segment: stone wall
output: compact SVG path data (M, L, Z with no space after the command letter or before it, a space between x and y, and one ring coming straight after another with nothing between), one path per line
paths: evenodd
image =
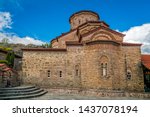
M139 46L132 46L134 47L128 46L123 46L122 49L122 53L125 54L121 57L125 57L126 54L126 58L123 59L126 59L126 65L125 67L126 69L131 71L131 75L132 75L130 80L126 80L127 84L126 89L127 87L127 90L143 91L144 91L144 83L143 72L141 62L141 50Z
M54 40L52 42L52 47L55 48L66 48L66 41L78 41L78 36L76 34L76 30L73 30L75 31L71 31L68 35L68 33L65 34L65 33L60 36Z
M1 52L0 53L0 60L5 60L6 58L6 54L5 54Z
M118 48L119 47L108 44L95 44L93 45L88 45L84 47L85 56L83 57L82 66L82 79L83 87L86 87L100 89L112 89L114 88L113 84L114 78L118 81L120 77L119 76L118 70L113 69L116 67L114 65L116 64L113 58L116 58L118 53L117 54ZM108 67L107 72L107 76L102 76L101 62L101 58L103 57L106 57L108 59L107 64Z
M0 69L0 87L2 87L3 86L2 81L2 71Z
M144 91L144 85L142 69L140 67L140 47L122 47L121 45L107 44L102 44L89 44L82 46L67 46L67 51L63 52L59 51L23 51L23 79L24 83L35 84L42 86L51 87L69 87L73 88L92 89L116 90L123 90L140 91ZM101 62L103 57L107 59L107 72L107 76L102 76ZM132 75L131 79L127 79L126 74L127 69L131 70ZM132 48L132 53L131 51Z
M55 52L43 51L25 51L23 54L23 68L22 66L23 74L23 82L26 83L31 84L35 84L50 87L79 87L80 79L79 77L75 77L75 66L80 64L79 61L77 61L79 57L77 54L79 50L77 48L77 50L73 52L68 52L64 51L66 52L53 51Z
M74 95L87 96L102 97L114 97L111 99L120 99L118 98L122 99L120 98L126 99L130 99L134 98L139 99L150 99L150 93L135 92L131 92L115 91L109 90L105 91L107 90L103 90L87 89L89 90L83 89L85 90L78 89L63 88L65 89L54 88L48 89L50 88L46 89L49 93L50 91L50 94L55 96L58 95Z

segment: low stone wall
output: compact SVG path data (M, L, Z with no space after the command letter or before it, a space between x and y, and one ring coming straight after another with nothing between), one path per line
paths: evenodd
M129 92L125 92L125 96L128 97L133 97L145 99L148 98L146 99L150 99L150 93L139 93Z
M86 90L87 89L82 90L77 88L75 89L71 89L65 88L67 89L62 88L62 89L57 88L53 88L51 89L47 88L46 90L51 93L55 95L59 95L63 94L62 95L68 94L72 95L70 94L75 94L85 96L83 95L87 96L91 96L102 97L130 97L142 99L150 99L150 93L142 93L126 92L114 90L113 91L111 90L106 90L108 91L104 90L96 90L92 89Z
M0 87L2 87L3 86L2 81L2 77L0 75Z

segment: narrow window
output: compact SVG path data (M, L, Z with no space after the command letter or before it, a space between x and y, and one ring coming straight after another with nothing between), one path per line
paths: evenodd
M74 73L76 77L80 77L80 65L78 63L76 66L75 64L75 69Z
M131 72L128 71L127 74L127 79L130 80L131 78Z
M80 70L76 69L76 76L79 76L79 71Z
M101 74L103 77L103 63L101 63Z
M79 25L81 23L80 19L79 21Z
M105 63L101 63L101 66L102 76L107 76L107 63L103 64Z
M50 70L47 71L48 77L49 79L51 75L51 74Z
M107 64L106 62L104 68L105 66L105 76L107 76Z
M62 77L62 71L59 72L60 77Z

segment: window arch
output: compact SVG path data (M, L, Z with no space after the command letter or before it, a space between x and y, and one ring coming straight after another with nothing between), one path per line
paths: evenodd
M100 60L101 66L101 76L106 77L108 76L108 58L106 56L102 56Z
M91 39L94 40L116 40L114 36L108 32L102 31L100 31L92 35Z
M80 76L80 65L75 65L75 76L78 77Z

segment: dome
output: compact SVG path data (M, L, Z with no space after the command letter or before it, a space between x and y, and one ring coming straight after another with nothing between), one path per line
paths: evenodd
M71 26L71 29L74 29L83 24L90 21L98 21L100 19L98 14L92 11L80 11L75 13L70 17L69 21Z

